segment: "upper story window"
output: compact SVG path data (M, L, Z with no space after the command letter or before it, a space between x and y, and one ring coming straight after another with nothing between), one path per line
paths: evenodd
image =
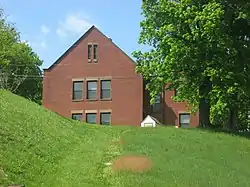
M101 99L111 99L111 80L101 80Z
M174 91L174 96L178 96L178 90L176 88Z
M190 126L190 114L188 113L181 113L183 114L179 114L179 123L180 127L185 128L189 128Z
M73 84L73 100L82 100L83 96L83 81L74 81Z
M97 61L98 57L98 45L96 44L94 44L94 62Z
M152 108L153 112L160 112L161 110L161 95L157 95L155 98L155 101L153 105L152 104Z
M89 44L88 47L88 60L91 60L92 58L92 44Z
M88 62L92 62L92 60L95 62L97 62L98 58L98 44L88 44Z
M93 100L97 99L97 81L93 80L95 81L87 81L87 99L95 99Z

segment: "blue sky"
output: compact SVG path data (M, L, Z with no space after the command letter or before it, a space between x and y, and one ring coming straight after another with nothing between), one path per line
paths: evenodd
M122 49L130 56L133 51L143 47L137 43L140 31L139 23L142 19L141 12L141 0L73 0L69 1L49 0L42 0L38 1L34 0L0 0L0 7L3 8L5 13L10 21L15 23L17 28L21 33L22 40L27 41L44 62L42 68L47 68L89 28L93 25L95 25L106 35L112 38L113 42L117 44Z

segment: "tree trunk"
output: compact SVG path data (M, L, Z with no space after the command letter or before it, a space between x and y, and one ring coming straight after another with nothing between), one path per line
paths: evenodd
M212 84L209 77L205 77L203 82L200 86L199 91L200 98L199 105L199 126L205 128L203 127L207 127L211 126L210 117L210 110L211 106L210 104L210 100L208 96L208 95L212 88Z
M232 131L235 131L237 126L238 119L237 118L237 113L235 109L230 108L229 110L228 119L228 129Z
M205 98L201 98L200 100L199 107L199 126L202 127L209 127L211 125L210 120L210 105L209 100L208 102Z

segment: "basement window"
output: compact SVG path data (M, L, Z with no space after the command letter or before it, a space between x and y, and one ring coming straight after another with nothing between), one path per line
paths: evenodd
M82 114L80 113L73 113L72 115L72 119L80 121L82 121Z
M183 114L179 114L179 124L181 128L189 128L190 126L190 114L188 113L181 113Z
M90 124L96 124L96 113L87 113L86 116L86 122Z
M111 119L111 113L110 112L107 112L99 114L102 116L100 116L101 124L102 125L110 125Z

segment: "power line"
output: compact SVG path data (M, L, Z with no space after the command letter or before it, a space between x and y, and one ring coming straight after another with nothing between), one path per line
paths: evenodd
M52 76L47 76L43 75L39 76L37 75L11 75L14 77L19 77L34 78L48 78ZM110 76L111 81L112 80L121 79L133 79L138 77L132 76L119 76L113 77L115 76ZM70 79L75 79L73 78L77 79L79 78L79 79L83 78L81 79L88 79L89 77L70 77ZM98 79L104 77L110 77L108 76L102 76L98 77L92 77L90 78L94 78ZM0 73L0 77L2 75L4 75L4 73Z
M44 78L42 77L38 78L40 77L26 77L25 80L38 80ZM9 77L8 79L14 80L16 78Z
M41 68L42 67L34 64L0 64L0 66L7 67L9 66L16 67L14 66L18 67L22 67L25 66L23 67L28 66L32 66Z
M20 77L27 77L34 78L32 77L37 78L42 78L43 76L42 74L41 76L35 75L19 75L11 74L6 76ZM4 73L0 73L0 77L2 75L7 75Z

